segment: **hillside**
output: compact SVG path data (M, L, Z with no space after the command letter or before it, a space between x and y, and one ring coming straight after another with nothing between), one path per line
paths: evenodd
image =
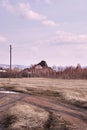
M41 62L37 64L32 66L32 67L24 69L22 72L27 78L27 76L30 77L53 77L56 73L56 71L52 69L52 68L47 65L46 61L41 61Z

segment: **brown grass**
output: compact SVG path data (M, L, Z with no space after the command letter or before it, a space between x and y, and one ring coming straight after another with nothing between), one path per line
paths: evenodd
M61 117L61 116L54 112L54 113L49 111L49 112L44 109L42 109L38 107L28 104L24 103L20 104L22 103L17 103L17 104L8 110L5 115L2 121L2 123L3 129L8 130L73 130L73 126L72 125L69 121L63 120L65 119Z
M36 128L44 128L44 125L47 120L48 120L49 114L48 112L43 109L40 108L29 104L24 103L24 104L17 103L17 104L8 110L3 120L3 125L6 130L26 130L24 129L28 130Z
M0 86L1 90L3 88L6 90L11 90L23 93L27 93L29 94L36 95L45 96L49 98L52 98L63 101L63 100L68 102L81 107L87 108L87 80L65 80L57 79L41 78L22 78L18 79L14 78L16 79L0 79Z
M57 101L70 103L75 105L81 107L87 108L87 81L85 80L61 80L57 79L41 78L21 78L19 79L0 79L0 89L3 90L16 91L21 93L25 93L44 97L53 99ZM55 112L47 111L44 107L44 109L38 107L30 104L20 102L16 104L8 110L3 118L2 123L5 130L73 130L72 125L69 121L67 121L62 117Z

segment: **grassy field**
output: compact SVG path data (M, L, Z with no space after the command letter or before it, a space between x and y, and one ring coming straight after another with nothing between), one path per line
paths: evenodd
M84 128L79 128L84 126L85 129L84 123L83 120L84 118L86 122L86 117L83 116L85 116L82 112L82 117L81 115L80 111L75 111L72 107L70 110L69 107L62 106L57 109L58 108L55 108L55 105L60 103L70 105L72 104L80 108L86 108L81 110L83 111L87 109L87 80L64 80L60 79L42 78L17 78L9 79L1 78L0 81L0 89L1 91L5 90L8 91L12 91L20 93L19 96L20 98L20 95L25 95L27 99L27 95L31 98L31 103L20 101L15 102L15 104L6 111L4 116L3 117L1 122L0 123L1 127L4 126L2 127L6 130L52 130L81 130ZM38 103L37 104L42 101L42 104L50 106L49 107L49 109L44 108L46 107L41 107L32 103L32 99L36 101ZM74 117L75 121L74 124L78 119L77 126L80 124L82 125L77 129L74 129L73 124L70 120L72 121ZM60 108L62 108L62 110L64 113L60 112L61 113L51 110L52 107L56 109L61 112ZM2 98L1 101L2 105L3 104L6 102L5 98ZM37 96L43 99L37 100L35 99ZM11 100L8 95L8 98L6 97L8 103L8 100ZM50 101L54 102L55 104L50 105L51 102ZM72 110L71 116L67 113L69 112L70 113ZM26 100L29 101L29 98ZM78 116L75 115L75 113L78 115ZM81 123L81 118L82 118L82 122ZM63 114L66 113L66 117L65 114ZM28 95L33 95L31 96ZM69 111L68 110L66 109L69 109ZM47 98L47 102L46 100Z
M82 107L87 108L87 80L67 80L57 79L41 78L21 78L17 79L15 78L13 79L0 79L0 90L11 90L23 93L28 93L28 94L44 96L48 98L54 98L56 100L60 100L65 102L66 101L67 103L71 103L78 106Z

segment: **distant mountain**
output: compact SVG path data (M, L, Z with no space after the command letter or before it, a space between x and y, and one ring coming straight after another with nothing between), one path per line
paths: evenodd
M38 67L42 68L40 67L45 68L47 68L48 66L46 62L47 61L41 61L41 62L35 65L32 65L32 67L35 67L36 65L36 68L40 68ZM23 65L12 65L12 68L17 68L22 69L31 68L31 66ZM60 71L65 69L66 67L57 66L53 65L55 66L50 66L50 68L51 68L56 71ZM0 64L0 68L1 68L5 69L11 67L7 64Z
M30 66L22 65L12 65L12 68L17 68L24 69ZM7 64L0 64L0 68L5 68L3 69L9 68L9 65Z
M66 67L59 66L55 66L55 65L51 67L53 70L58 71L64 71Z

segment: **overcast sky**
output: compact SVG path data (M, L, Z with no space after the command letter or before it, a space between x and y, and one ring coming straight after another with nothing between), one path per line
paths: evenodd
M12 44L12 50L13 64L19 64L26 65L35 64L41 61L42 60L46 60L48 64L48 65L67 66L71 65L75 66L79 63L83 66L87 66L87 0L0 0L0 64L9 64L9 45Z

